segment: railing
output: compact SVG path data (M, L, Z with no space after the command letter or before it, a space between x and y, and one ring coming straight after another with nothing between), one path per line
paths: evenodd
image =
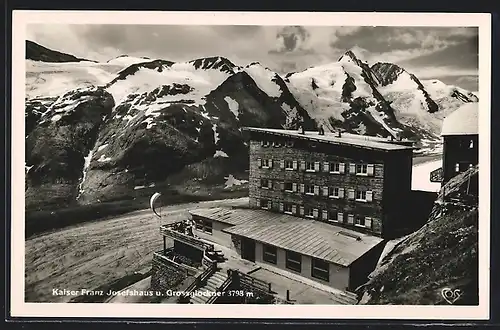
M216 292L221 292L221 293L225 292L232 282L232 278L228 273L228 277L217 289L216 287ZM206 304L212 304L219 298L217 295L213 295L207 300Z
M206 243L200 240L182 233L173 229L172 230L172 225L164 225L160 226L160 231L162 235L172 237L172 238L180 240L187 244L191 245L204 251L204 250L209 249L214 249L214 245Z
M191 284L184 290L184 294L178 299L181 300L189 300L188 296L198 288L201 287L204 282L216 272L217 268L217 263L213 263L206 268L203 272L199 274Z
M262 280L260 280L249 275L239 272L238 272L240 283L246 285L250 286L256 289L266 293L272 293L271 283L266 282Z
M164 255L163 254L163 250L156 252L154 252L154 256L156 256L159 261L167 265L173 266L179 268L184 269L188 275L192 275L197 274L199 270L195 268L194 267L179 263L176 262Z

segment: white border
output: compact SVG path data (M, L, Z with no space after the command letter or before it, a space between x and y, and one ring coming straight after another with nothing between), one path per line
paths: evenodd
M339 319L414 319L459 320L488 319L490 294L489 287L490 236L490 132L491 14L425 13L321 13L303 12L299 13L211 12L137 12L115 11L28 11L15 10L12 16L13 35L12 42L12 170L11 267L11 315L15 317L97 317L156 318L208 318ZM46 24L56 24L140 24L183 25L193 21L197 25L288 25L329 26L334 22L336 26L444 26L479 27L479 43L480 151L479 161L481 165L479 176L480 181L479 222L479 306L368 306L364 305L346 306L324 305L244 305L226 305L222 308L218 305L113 304L81 304L25 303L24 298L24 185L22 179L24 175L24 135L25 47L26 25L35 23Z

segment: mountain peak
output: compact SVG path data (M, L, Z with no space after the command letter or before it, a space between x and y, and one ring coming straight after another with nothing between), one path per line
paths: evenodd
M340 62L344 60L349 60L349 59L358 64L361 63L367 63L365 59L368 55L366 50L360 47L356 46L354 46L346 51L339 59L338 61Z
M79 62L84 61L95 62L88 59L78 58L73 55L61 52L47 48L35 42L26 39L26 49L25 58L30 60L46 62Z
M234 73L234 69L236 68L236 65L226 58L221 56L215 56L211 57L208 57L196 59L188 62L193 64L196 69L217 69L223 72L230 73L230 74Z

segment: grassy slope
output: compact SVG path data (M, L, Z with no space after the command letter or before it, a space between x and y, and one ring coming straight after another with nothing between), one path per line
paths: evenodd
M466 209L444 207L437 203L427 224L396 246L384 259L381 264L372 275L372 279L359 291L364 294L361 303L370 304L422 305L431 304L448 304L441 295L441 290L445 287L462 290L462 296L454 303L461 305L476 305L478 301L478 210L476 205ZM461 189L458 185L455 189Z

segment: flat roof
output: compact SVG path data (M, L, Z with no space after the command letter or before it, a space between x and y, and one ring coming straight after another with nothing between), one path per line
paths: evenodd
M305 131L303 134L297 130L274 129L250 127L245 127L244 130L251 132L256 132L279 136L292 137L292 138L315 141L323 143L338 145L354 146L360 148L385 151L408 150L413 150L413 147L399 144L395 141L391 141L387 140L385 141L381 138L352 134L348 134L342 133L341 137L338 137L336 133L327 132L323 135L321 135L316 131Z
M471 103L466 103L458 108L446 117L444 118L443 122L441 136L455 135L473 135L478 134L479 129L478 120L478 115L479 111L478 102L469 102Z
M244 237L281 248L344 266L348 266L367 252L382 242L382 238L347 229L336 225L308 219L256 209L210 208L212 209L197 209L190 211L191 214L232 225L231 227L223 229L224 232Z

